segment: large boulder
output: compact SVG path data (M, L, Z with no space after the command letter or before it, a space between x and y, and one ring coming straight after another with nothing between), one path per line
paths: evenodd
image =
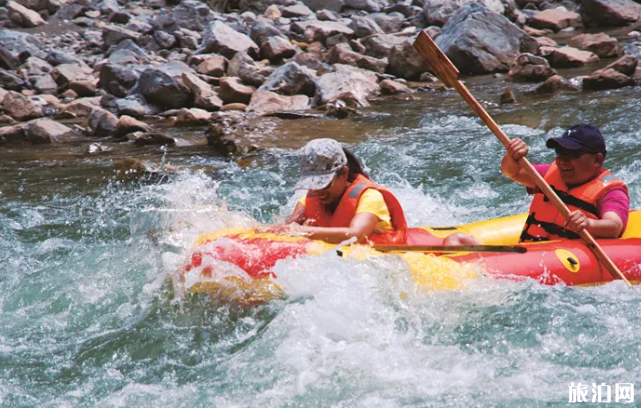
M9 18L14 22L23 27L30 28L39 26L45 24L45 22L38 12L29 9L25 7L17 2L13 1L10 1L6 4L9 11Z
M428 71L428 67L423 59L414 48L411 41L405 39L403 43L392 48L391 52L389 54L389 64L387 68L388 73L400 78L411 80L418 80L422 74Z
M383 35L374 35L360 40L361 44L365 47L365 55L377 58L383 58L388 57L395 46L400 45L405 42L407 42L407 38L399 36L385 34Z
M641 20L641 5L636 3L631 0L583 0L581 3L581 15L586 26L623 26Z
M273 72L266 81L259 89L261 91L269 91L283 95L290 95L303 94L309 96L314 96L316 89L316 74L308 68L300 65L292 61L280 67Z
M219 95L226 104L237 103L247 104L250 102L252 94L257 90L253 87L245 85L236 77L224 77L220 79L220 88Z
M586 64L598 62L600 58L595 54L588 51L582 51L572 47L560 47L562 48L553 49L545 56L549 61L551 66L555 68L570 68L582 66Z
M483 74L496 72L507 71L520 53L525 52L537 54L539 46L535 39L509 21L506 17L492 12L477 3L470 3L459 10L446 24L437 38L436 42L442 50L457 67L461 73L470 74Z
M550 67L549 63L545 58L527 53L523 53L518 57L514 66L510 70L508 75L512 78L516 80L534 82L539 82L544 81L550 77L556 75L556 71Z
M296 4L298 2L295 0L240 0L237 2L239 10L251 10L263 13L270 5L288 6Z
M15 57L21 56L22 61L30 55L45 59L47 55L44 44L34 36L24 32L13 31L13 30L0 29L0 44Z
M626 75L611 68L606 68L608 69L599 70L584 79L582 86L584 90L592 90L615 89L629 86L633 86L636 84L634 79Z
M191 91L194 97L193 105L197 108L205 109L211 111L217 111L223 106L223 102L209 84L201 79L195 73L184 72L182 75L182 81Z
M340 99L352 107L365 107L369 106L368 98L377 95L380 91L380 87L377 82L377 78L375 74L358 68L340 64L334 65L335 71L322 75L317 81L317 92L316 97L319 104L325 104L337 102Z
M122 98L126 97L130 89L135 86L139 78L143 68L129 65L123 65L112 63L105 63L100 68L100 87L116 97Z
M173 18L177 25L180 27L201 32L214 20L214 14L209 6L199 1L181 1L173 10Z
M499 14L504 14L505 10L505 7L501 0L425 0L424 2L423 11L428 25L435 25L442 26L446 24L449 19L463 7L468 4L475 2L482 5L490 11Z
M348 38L355 34L353 30L347 26L339 22L327 21L310 20L308 21L298 22L291 24L291 31L295 33L303 35L306 41L310 43L317 41L325 44L328 38L342 34Z
M207 28L200 47L197 51L199 53L218 53L230 59L238 52L244 52L253 57L258 57L259 48L257 44L249 37L236 31L226 24L220 21L213 21Z
M345 9L349 9L362 10L370 12L381 12L395 2L388 0L301 0L304 4L314 10L322 10L324 9L339 12L343 11Z
M70 128L62 124L49 119L38 119L28 123L23 130L27 139L30 144L42 144L61 143L69 141L76 133Z
M388 60L379 59L363 55L353 51L349 45L343 43L335 46L329 51L326 58L328 63L332 64L336 64L336 63L349 65L361 68L380 73L384 73L388 64Z
M528 19L528 23L531 27L541 29L550 29L554 31L559 31L568 27L579 27L581 22L580 15L574 12L568 10L564 7L558 7L553 9L547 9L535 14Z
M239 77L243 83L253 86L259 86L263 84L268 76L271 75L274 69L270 66L262 63L256 62L247 54L243 52L238 52L229 62L227 72L228 76Z
M581 34L573 37L569 40L568 45L581 50L593 52L594 53L601 58L611 58L619 56L622 52L622 48L617 40L604 33L597 33L595 34Z
M148 102L163 108L174 109L183 107L187 104L191 97L191 91L182 81L182 75L186 72L192 72L186 64L175 61L159 66L151 67L142 72L137 84L137 90Z
M268 113L282 112L300 110L304 110L310 108L310 98L305 95L299 95L287 96L281 95L268 91L262 91L258 90L252 95L251 100L246 110L263 114Z
M2 104L6 113L13 118L19 121L25 121L30 119L39 118L44 116L41 106L37 104L32 100L17 92L11 91L5 94Z

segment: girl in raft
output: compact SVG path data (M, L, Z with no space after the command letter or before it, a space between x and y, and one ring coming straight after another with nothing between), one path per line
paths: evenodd
M476 242L472 238L460 233L453 234L444 239L437 237L422 229L416 228L408 228L402 207L394 195L389 191L371 181L354 155L339 144L336 140L326 138L312 140L303 147L300 153L301 177L294 190L306 189L307 193L297 204L286 225L274 228L273 232L303 235L311 239L320 240L330 243L339 243L353 237L360 243L384 244L435 245L461 245Z

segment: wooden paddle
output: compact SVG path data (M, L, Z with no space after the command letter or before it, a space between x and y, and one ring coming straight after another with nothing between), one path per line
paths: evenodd
M373 245L373 248L378 251L385 252L503 252L526 253L528 249L522 246L502 245L454 245L450 246L436 245Z
M460 80L460 75L459 71L425 31L421 31L413 45L420 55L429 65L442 82L448 87L454 88L507 149L509 145L510 140ZM566 220L569 218L570 211L548 184L525 157L518 160L518 162L542 192L554 205ZM579 234L589 248L608 271L614 279L620 279L630 285L630 283L594 239L588 231L584 229Z

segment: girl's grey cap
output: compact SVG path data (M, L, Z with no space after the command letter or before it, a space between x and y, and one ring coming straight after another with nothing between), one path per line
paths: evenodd
M347 158L340 143L333 139L325 138L320 139L315 139L306 144L299 152L300 160L301 177L293 189L319 190L328 186L332 181L337 171L341 169L347 165Z

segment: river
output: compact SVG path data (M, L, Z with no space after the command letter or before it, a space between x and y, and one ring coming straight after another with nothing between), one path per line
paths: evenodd
M315 119L281 122L258 137L265 149L237 160L220 156L203 145L167 150L117 146L115 151L94 157L86 153L87 145L0 149L0 406L7 407L540 407L595 405L569 403L570 385L587 384L587 399L592 397L592 383L610 385L614 407L616 384L630 383L641 389L641 291L616 283L595 287L542 286L534 282L476 280L460 290L437 292L414 291L410 297L397 296L412 285L402 264L373 264L324 255L280 262L276 271L290 292L289 298L252 309L218 306L200 297L177 298L167 278L195 238L204 231L282 221L292 209L297 198L291 189L297 178L296 149L314 137L335 137L348 145L364 163L374 180L392 189L404 207L411 225L452 225L525 212L530 201L524 190L498 172L503 148L453 91L434 91L403 98L382 99L356 117L343 120ZM507 85L489 77L470 79L470 88L510 137L521 137L531 146L531 162L552 161L544 141L576 123L589 122L601 127L608 144L607 166L629 185L633 208L641 204L641 91L637 88L591 93L571 93L548 98L524 97L519 105L497 106L498 97ZM144 158L181 167L177 173L131 180L115 176L114 165L124 157ZM173 129L174 134L203 131Z

